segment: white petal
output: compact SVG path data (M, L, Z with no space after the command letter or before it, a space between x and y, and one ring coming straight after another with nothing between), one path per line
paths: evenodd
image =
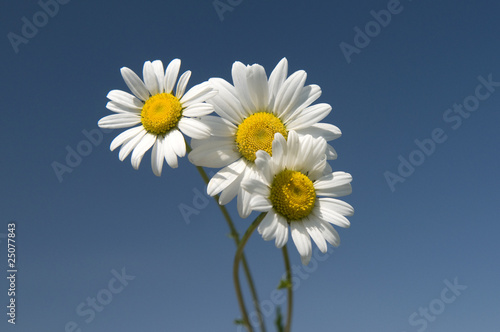
M277 94L274 106L273 113L280 118L286 117L288 113L292 112L296 102L303 88L307 75L304 71L297 71L288 78L283 84Z
M328 207L341 214L345 216L351 216L354 214L354 210L352 206L349 204L341 200L333 198L323 197L319 197L317 201L322 202L322 204L328 205Z
M320 103L322 104L317 104L309 107L305 109L292 121L287 124L287 128L297 130L308 127L315 124L323 119L329 114L332 109L330 105L325 103Z
M128 113L140 115L141 111L141 109L127 107L127 106L120 104L114 101L110 101L106 104L106 108L107 108L112 111L118 113Z
M182 117L178 123L178 128L186 135L193 138L198 139L202 139L210 137L211 132L209 127L198 119L192 118Z
M304 265L307 265L310 259L312 252L312 250L310 238L306 230L301 221L292 221L290 224L292 238L299 253L301 257L301 260Z
M312 249L308 254L307 256L301 256L301 261L303 265L308 265L310 261L312 254Z
M317 195L323 196L334 197L339 197L347 195L351 193L352 189L350 183L352 180L352 176L348 173L338 171L330 174L325 175L314 182L314 186Z
M122 161L127 157L147 133L142 127L139 127L143 129L138 133L131 139L126 142L121 148L119 152L119 159Z
M288 70L288 63L286 58L282 58L270 75L269 80L268 86L269 86L270 99L272 99L276 96L282 85L285 81L287 76Z
M256 179L248 179L242 182L242 187L247 191L253 195L258 195L262 196L267 197L270 195L270 190L269 186L264 183L260 180Z
M318 220L313 216L308 217L304 218L303 223L306 229L310 236L314 241L322 253L326 253L328 248L325 240L319 228L318 229L319 220Z
M277 248L281 248L287 243L288 239L288 224L287 220L283 217L279 215L277 215L277 226L275 232L275 237L276 239L275 244Z
M272 210L270 210L266 215L262 221L258 228L259 234L261 234L264 240L268 241L274 238L276 229L278 226L278 215Z
M261 111L267 110L269 102L269 90L267 77L264 68L261 66L256 64L249 67L246 72L246 79L248 87L248 93L250 97L253 104L252 110Z
M212 148L219 146L225 149L231 147L232 150L233 148L237 150L236 145L234 138L226 137L216 137L214 136L207 139L191 139L189 144L190 146L193 150L203 146L203 147Z
M330 164L328 163L326 163L325 167L324 174L332 173L333 171Z
M250 215L252 211L252 207L251 206L250 201L253 197L250 193L246 191L240 186L238 192L237 203L237 207L239 215L242 218L246 218ZM269 205L269 209L273 208L271 207L273 206Z
M260 150L256 152L256 157L255 164L256 168L260 173L263 178L264 181L269 185L273 180L274 174L271 162L272 160L270 155L266 152L262 150Z
M319 86L315 85L304 86L295 102L293 107L294 111L289 113L281 119L287 126L289 122L293 120L301 113L303 109L307 107L317 99L321 96L321 90Z
M325 153L326 147L326 142L323 138L319 138L315 139L310 135L303 136L299 135L301 142L298 155L301 157L298 160L297 167L304 172L308 172L316 167L316 163L322 163L326 162L326 157Z
M305 86L302 90L296 103L297 110L301 110L309 106L310 105L320 97L322 93L321 88L317 85L313 84L311 85Z
M322 176L326 174L331 173L331 168L327 162L327 159L325 154L324 156L320 158L309 168L308 175L311 181L315 181Z
M133 94L142 100L145 101L150 97L149 92L144 83L132 70L126 67L122 67L120 71L123 78L125 82Z
M143 68L143 75L145 84L151 95L155 95L159 93L159 86L155 72L155 71L151 62L150 61L146 61Z
M184 157L186 153L186 143L184 137L180 131L176 129L172 129L166 136L166 139L169 143L173 149L174 152L180 157Z
M331 202L325 201L325 198L320 198L316 200L316 204L312 212L315 216L322 220L336 225L340 227L346 228L350 227L350 223L348 219L344 216L342 212L339 212L339 209L346 209L346 207L339 207ZM347 215L353 215L351 214L344 214ZM346 204L352 209L346 202Z
M318 226L318 228L326 241L336 247L340 245L340 238L338 233L334 228L333 226L326 222L322 221L321 220Z
M223 139L212 138L206 141L198 140L192 140L191 144L193 149L188 155L189 161L198 166L218 168L219 167L224 167L242 157L240 153L236 151L236 143L232 140L224 137ZM193 143L200 142L198 147Z
M267 213L266 214L260 224L259 224L257 229L259 233L259 234L263 235L262 234L266 229L272 225L275 215L274 210L273 212L272 210Z
M253 210L261 212L266 212L272 209L272 205L271 201L267 198L263 196L259 195L255 195L254 197L253 195L249 201L250 207Z
M164 73L164 69L162 61L158 60L156 60L152 62L152 63L155 74L158 84L158 89L160 93L164 92L164 77L165 77Z
M205 116L213 112L215 108L211 105L206 103L195 103L197 104L192 104L192 105L183 110L183 115L189 117L198 117Z
M332 146L328 144L327 146L326 153L327 157L329 160L333 160L337 158L337 154L335 150Z
M304 135L310 135L316 138L321 137L328 141L333 140L341 136L341 132L339 128L331 124L327 123L316 123L308 127L298 130L296 129L297 133Z
M200 120L211 128L212 135L222 137L232 137L236 135L237 128L234 124L227 120L218 116L213 116L207 115L209 116L203 116Z
M211 98L217 94L217 91L213 89L212 83L207 82L202 83L197 85L191 88L180 100L183 107L188 107L194 104L198 103L203 102Z
M136 97L135 96L123 91L119 90L113 90L108 93L107 98L121 105L123 105L130 108L135 109L141 110L144 105L144 104L141 100Z
M189 71L184 72L179 79L178 84L177 82L176 92L175 96L180 100L183 96L185 92L185 90L191 75L191 71L187 70Z
M133 168L137 170L139 167L143 157L146 151L150 149L152 147L156 140L156 135L151 134L147 133L138 144L134 149L131 158L131 163Z
M290 131L288 135L287 142L287 149L286 153L284 157L285 161L284 166L290 169L296 169L296 165L300 162L300 158L299 154L300 148L300 142L299 137L294 131Z
M232 163L224 168L218 172L211 178L207 187L207 193L211 196L217 195L219 193L224 190L232 183L243 173L245 168L247 167L245 162L242 158L237 161Z
M158 136L156 141L153 147L151 155L151 162L153 173L157 176L161 176L163 165L164 157L164 153L162 143L164 139L162 136Z
M279 169L283 169L285 167L286 157L288 151L287 142L283 136L279 133L276 133L274 139L272 143L273 162L275 162ZM289 134L295 135L290 132Z
M165 157L165 159L168 165L172 168L177 168L178 166L178 162L177 155L174 151L173 147L167 139L165 138L162 145L163 149L163 153Z
M110 150L112 151L116 149L119 146L127 142L138 134L145 130L143 128L142 126L138 126L127 130L118 135L111 143L110 146Z
M224 205L228 203L238 194L241 181L242 177L240 176L239 176L228 186L224 189L220 195L219 199L219 203L220 205Z
M247 112L243 108L240 101L235 89L231 84L224 80L220 78L211 78L209 81L214 87L218 92L218 94L211 98L208 102L213 105L216 113L223 118L228 120L237 125L241 123L247 116Z
M299 171L305 174L310 170L307 166L310 166L316 160L312 160L311 157L312 138L311 136L304 136L306 137L299 136L299 142L300 140L299 148L297 152L297 156L295 159L294 170Z
M232 69L232 73L233 83L239 100L245 112L245 118L251 114L255 111L255 107L249 94L249 89L248 89L246 73L248 68L242 63L237 61L233 64Z
M114 114L106 116L100 119L97 125L102 128L108 128L112 129L125 128L133 126L140 123L141 119L139 115L128 113L123 113L119 114Z
M171 61L167 67L165 74L164 85L166 94L167 93L171 93L176 83L181 64L181 60L179 59L175 59Z
M310 142L311 158L316 159L320 159L324 157L325 156L327 144L325 139L321 137L315 138L311 135L307 135L308 138L310 138Z

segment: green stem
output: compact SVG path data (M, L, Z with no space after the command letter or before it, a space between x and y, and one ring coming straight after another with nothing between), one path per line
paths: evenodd
M244 271L250 290L253 302L258 318L260 327L262 332L266 332L266 328L264 323L260 306L255 286L246 258L244 254L242 254L242 263ZM239 234L236 229L228 212L225 206L219 204L219 196L215 194L214 198L222 213L230 229L230 235L234 240L237 247L239 246L240 242ZM202 166L195 166L206 184L210 183L209 182L209 178ZM187 144L187 152L191 152L191 147Z
M253 332L253 329L250 323L248 315L244 302L239 279L239 264L242 259L243 255L243 250L248 240L253 232L258 226L266 214L263 212L257 217L247 230L241 240L236 252L233 265L233 280L235 285L235 289L238 301L242 315L243 321L249 332Z
M282 249L283 257L285 265L287 282L288 285L287 290L288 294L287 295L288 300L287 307L288 305L287 312L287 319L285 327L284 332L290 332L291 326L292 315L293 303L293 287L291 273L290 263L286 244L285 244Z

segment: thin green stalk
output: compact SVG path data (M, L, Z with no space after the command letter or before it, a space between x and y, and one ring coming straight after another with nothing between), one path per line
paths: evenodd
M243 254L241 259L244 271L250 290L253 302L257 315L259 322L260 327L262 332L266 332L266 329L261 310L255 286L245 255ZM239 234L236 229L228 212L224 205L219 205L219 196L215 194L214 198L222 213L230 229L230 235L234 240L237 247L239 246L240 242ZM210 183L209 182L209 178L202 166L195 166L206 184ZM191 152L191 147L187 144L187 152Z
M282 249L283 257L285 265L287 282L288 287L287 288L287 292L288 292L287 296L288 300L287 307L287 319L285 327L284 332L290 332L291 328L292 313L293 305L293 287L291 273L290 263L286 244L285 244Z
M253 332L253 329L250 323L247 311L244 302L239 279L239 264L242 259L243 255L243 250L248 240L253 232L258 226L266 214L267 213L261 213L254 221L247 230L241 240L236 252L233 265L233 280L235 285L235 289L238 301L242 315L243 321L248 331L249 332Z

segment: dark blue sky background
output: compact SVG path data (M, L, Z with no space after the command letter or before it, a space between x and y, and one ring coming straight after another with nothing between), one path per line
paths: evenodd
M161 179L152 174L148 152L138 172L132 169L129 159L120 163L117 151L109 152L109 144L121 130L103 134L86 156L59 179L51 166L54 162L66 164L67 149L76 149L86 138L83 132L98 131L97 120L108 114L106 94L113 89L127 90L118 70L124 65L140 73L145 60L182 58L182 71L193 70L190 87L215 76L231 81L230 71L233 61L262 64L269 73L283 56L289 59L289 73L303 68L308 74L307 84L320 84L323 94L318 101L332 104L333 110L325 120L340 127L344 135L333 143L340 157L331 166L353 174L353 194L344 199L355 207L350 229L339 231L343 244L305 270L297 269L293 331L486 331L498 331L500 324L499 201L500 86L479 87L480 77L500 83L499 6L497 1L402 0L390 22L371 36L369 44L352 55L349 64L339 46L343 42L355 46L355 27L363 29L374 17L369 12L387 9L389 0L363 1L242 1L220 18L211 1L115 1L91 2L72 0L65 4L15 50L8 38L10 32L22 36L23 16L30 22L42 9L36 1L5 1L0 12L2 99L0 225L0 331L62 331L73 322L83 331L238 331L231 321L239 316L231 275L234 245L216 204L212 200L186 223L178 209L181 204L193 206L194 190L205 191L195 167L184 157L176 170L165 166ZM280 251L255 233L246 248L261 300L269 300L284 270ZM7 323L7 228L7 223L17 222L17 326ZM109 288L120 289L96 316L77 314L77 308L88 311L87 298L109 294ZM426 141L438 127L445 137L427 157L419 152L415 140ZM458 126L458 114L447 110L466 100L475 111L467 112ZM242 233L257 214L243 220L237 217L235 201L227 206ZM421 164L398 174L401 158ZM289 244L292 265L300 267L300 258L294 246ZM134 278L121 284L112 280L123 271ZM389 186L386 171L405 180ZM476 88L484 99L474 105ZM448 289L455 282L468 288Z

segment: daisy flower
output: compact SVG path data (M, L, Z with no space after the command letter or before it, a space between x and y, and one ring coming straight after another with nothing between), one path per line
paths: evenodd
M143 69L144 82L130 69L126 67L121 68L121 74L126 84L134 95L120 90L111 90L106 97L111 100L107 103L106 107L117 114L105 116L98 123L99 127L116 129L137 126L123 132L114 139L110 146L111 151L120 146L119 158L122 162L132 151L131 162L134 169L138 169L145 152L152 147L151 162L154 175L161 176L164 158L170 167L175 168L179 165L176 157L183 157L186 153L186 144L182 133L192 138L203 139L210 136L210 128L198 118L213 112L213 106L203 102L212 97L218 92L207 82L197 85L185 92L191 74L189 70L182 74L177 82L181 61L177 58L170 62L165 71L161 60L145 62ZM173 90L177 81L175 95Z
M250 209L267 213L257 229L265 241L275 239L275 246L280 248L288 242L288 231L290 227L292 237L304 265L308 265L312 253L310 237L324 254L327 250L327 242L335 246L340 245L340 239L338 234L331 224L342 227L349 227L350 223L345 216L351 216L354 212L352 206L340 200L333 198L350 194L352 190L350 183L352 179L350 174L343 172L332 172L326 161L325 151L327 142L321 138L314 138L310 135L300 138L295 132L290 132L286 141L282 134L277 133L272 144L273 156L264 151L257 151L255 163L257 168L261 171L262 178L246 179L242 184L243 188L251 194Z
M294 73L287 79L288 65L287 61L284 57L272 72L268 80L264 67L257 64L246 66L239 62L233 63L232 74L234 86L220 78L212 78L208 81L218 90L218 94L206 102L214 105L214 110L221 117L207 116L202 121L211 127L213 136L205 140L192 139L192 149L187 158L195 165L222 169L212 177L206 190L211 197L220 193L219 203L224 205L238 195L237 202L238 211L241 217L246 218L251 212L248 206L249 194L241 188L241 184L244 179L256 176L255 167L256 152L261 149L271 154L272 142L275 134L280 133L286 138L293 130L301 136L309 134L315 137L322 137L329 141L339 137L341 133L337 126L319 122L331 112L331 106L324 103L310 106L321 94L321 89L316 85L304 86L307 74L301 70ZM329 159L335 159L337 155L332 146L328 145L326 152Z

